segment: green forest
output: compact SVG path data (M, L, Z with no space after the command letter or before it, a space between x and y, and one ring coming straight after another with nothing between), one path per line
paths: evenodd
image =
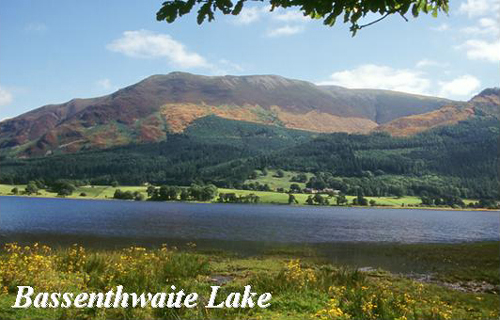
M79 184L108 185L115 183L122 185L141 185L147 183L154 185L189 186L193 184L204 185L212 184L220 188L251 189L266 191L269 187L246 183L249 178L255 177L257 170L282 170L305 173L294 177L311 189L334 189L348 195L381 196L419 196L426 202L438 204L442 202L455 203L461 198L490 200L500 200L498 174L498 141L499 133L498 120L492 117L477 116L452 126L441 127L408 137L393 137L385 133L374 133L366 135L341 133L319 134L209 116L197 120L181 134L168 134L165 142L120 147L69 154L27 159L10 158L3 155L0 182L6 184L26 184L31 181L41 181L48 186L63 178ZM272 191L290 191L284 188Z

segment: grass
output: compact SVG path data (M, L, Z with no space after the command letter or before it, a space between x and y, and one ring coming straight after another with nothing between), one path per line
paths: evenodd
M249 257L243 257L226 252L209 253L197 250L194 244L187 245L184 251L164 246L156 249L147 249L138 247L110 250L85 249L76 245L57 249L35 244L24 247L9 244L0 254L0 319L36 318L59 319L65 318L112 319L148 319L153 318L176 319L394 319L481 319L498 318L500 312L499 295L494 293L482 293L462 292L433 284L420 282L380 270L362 272L350 266L332 264L309 251L289 250L281 253L275 252ZM207 301L210 285L221 285L220 296L225 297L231 292L242 292L244 285L251 285L254 292L272 292L271 306L267 309L205 309L202 302L195 309L140 308L116 309L76 308L62 309L12 309L18 285L32 285L36 292L103 292L122 284L125 292L169 292L172 284L189 292L200 293L200 301ZM478 268L492 261L498 264L498 242L467 245L421 245L417 246L399 245L392 254L427 257L431 264L444 259L454 266L459 265ZM450 275L456 268L449 267L436 272ZM495 278L485 280L499 284L498 273ZM488 264L483 268L489 270L493 267ZM481 277L473 278L474 281L481 281Z
M256 170L258 174L257 179L246 179L245 184L253 183L257 182L263 185L268 184L271 189L275 190L278 188L282 188L286 190L290 189L290 184L294 183L298 184L302 189L306 187L306 183L292 182L290 181L293 176L300 174L300 172L283 171L284 176L280 178L276 177L276 170L268 169L267 175L263 176L261 170ZM307 173L306 175L308 179L314 175L311 173Z
M145 186L120 186L116 187L108 186L80 186L69 196L65 196L65 198L86 199L112 199L115 191L119 189L123 191L129 191L133 192L138 191L142 193L146 197L147 195ZM12 195L11 190L16 186L20 192L25 189L27 185L10 185L0 184L0 195ZM29 195L32 197L45 197L52 198L59 197L56 193L50 192L44 189L40 189L37 195ZM80 196L81 193L85 193L87 196Z
M433 270L437 275L437 279L447 282L465 282L470 281L491 283L500 286L500 244L497 242L478 242L480 243L462 244L413 244L402 246L396 246L391 253L387 254L388 257L396 257L411 258L412 262L427 266L433 266Z
M219 192L226 193L234 193L238 196L243 196L251 194L259 196L261 203L278 204L288 204L288 194L271 191L259 191L245 190L229 189L219 188ZM368 201L375 200L377 206L388 206L397 207L416 206L421 204L420 198L415 196L404 196L399 198L395 197L365 197ZM300 205L304 205L310 194L305 194L293 194ZM355 197L356 196L346 196L350 204ZM330 198L330 204L336 205L335 198ZM472 202L475 200L464 200L465 203Z
M72 195L64 197L74 199L113 199L114 192L118 189L125 191L129 191L133 192L138 191L143 194L147 199L146 186L120 186L116 187L108 186L81 186L76 188ZM260 197L259 203L270 204L288 204L288 194L272 191L259 191L219 188L219 193L234 193L238 196L243 196L253 194ZM405 207L414 207L421 204L420 198L415 196L405 196L400 198L394 197L365 197L369 200L376 200L376 206ZM10 185L0 184L0 195L12 195L11 191L15 186L20 191L24 190L27 185ZM56 194L43 189L36 195L29 195L32 197L42 197L53 198L60 197ZM297 200L299 205L304 205L309 194L294 194ZM355 196L345 196L351 204ZM335 205L335 198L330 198L330 204ZM475 200L465 199L465 203L475 202ZM278 180L281 178L273 178L269 173L267 178ZM294 173L287 172L288 177ZM87 196L80 196L83 192ZM216 202L215 198L212 202Z

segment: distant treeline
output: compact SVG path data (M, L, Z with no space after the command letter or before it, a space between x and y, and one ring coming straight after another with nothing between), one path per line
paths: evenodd
M287 135L287 129L274 130L262 125L240 124L221 120L217 135L193 132L168 135L167 140L159 143L127 146L105 150L63 155L56 155L32 159L20 159L2 158L0 177L2 183L19 184L42 179L47 185L61 179L86 181L91 184L110 184L115 181L122 185L139 185L147 182L156 185L171 185L212 184L218 187L245 188L264 191L265 186L252 186L244 182L257 171L264 168L313 173L314 177L306 181L308 187L319 189L327 187L340 190L345 194L356 195L360 189L365 196L412 195L427 197L445 197L454 196L464 198L499 199L498 162L498 140L499 134L498 119L485 117L476 117L453 126L443 127L405 138L396 138L384 133L375 133L368 135L338 133L313 136L295 131Z

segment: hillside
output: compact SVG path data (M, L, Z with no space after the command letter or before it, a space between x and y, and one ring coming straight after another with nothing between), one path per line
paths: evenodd
M354 196L360 187L366 196L425 195L452 195L464 198L499 198L498 161L498 120L492 117L477 116L450 126L443 126L409 137L393 137L386 133L373 133L368 135L337 133L316 135L306 132L209 116L196 120L183 134L169 134L163 142L115 147L107 149L49 156L30 159L3 158L0 182L10 184L25 184L30 181L44 181L48 183L61 179L81 180L83 184L108 185L114 181L127 185L141 185L146 182L158 185L165 184L186 186L196 182L210 182L220 187L251 188L244 185L257 169L282 170L298 173L302 172L320 182L313 188L322 189L327 186Z
M411 135L441 126L452 125L476 115L492 116L500 119L500 88L490 88L484 90L465 104L447 105L438 109L426 113L398 118L387 123L379 125L374 131L387 132L394 136L406 136Z
M405 93L386 90L364 89L347 89L337 86L321 86L321 88L329 93L338 101L343 105L363 117L374 121L378 124L383 124L395 119L406 116L424 113L438 109L443 106L452 104L455 105L461 105L464 103L440 98Z
M497 88L489 88L484 90L469 101L469 105L473 107L476 112L480 114L490 115L500 119L500 88L496 87Z
M62 104L45 106L0 123L0 154L22 157L42 156L54 153L69 153L91 149L103 149L133 143L146 143L164 141L167 133L181 133L197 119L212 115L227 119L257 123L321 133L340 132L366 133L382 124L400 117L428 112L449 104L460 104L449 100L381 90L357 90L328 86L318 86L308 82L271 75L210 77L177 72L166 75L156 75L106 96L90 99L75 99Z
M388 123L378 126L375 131L387 132L394 136L406 136L411 135L431 129L439 126L456 124L457 123L468 118L474 114L474 110L471 108L459 108L455 106L446 106L436 110L422 114L409 116L396 119Z

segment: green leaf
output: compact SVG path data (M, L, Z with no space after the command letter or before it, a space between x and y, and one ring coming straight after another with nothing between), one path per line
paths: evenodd
M212 10L211 8L212 2L213 1L209 1L202 5L198 12L197 21L198 24L202 24L204 21L206 16L209 15Z
M238 15L241 11L243 7L244 1L246 0L239 0L234 8L232 12L233 15Z
M329 26L333 26L335 24L336 18L336 17L335 13L330 14L324 21L324 24Z
M419 8L417 3L415 3L412 8L412 14L414 17L418 17L419 13Z

